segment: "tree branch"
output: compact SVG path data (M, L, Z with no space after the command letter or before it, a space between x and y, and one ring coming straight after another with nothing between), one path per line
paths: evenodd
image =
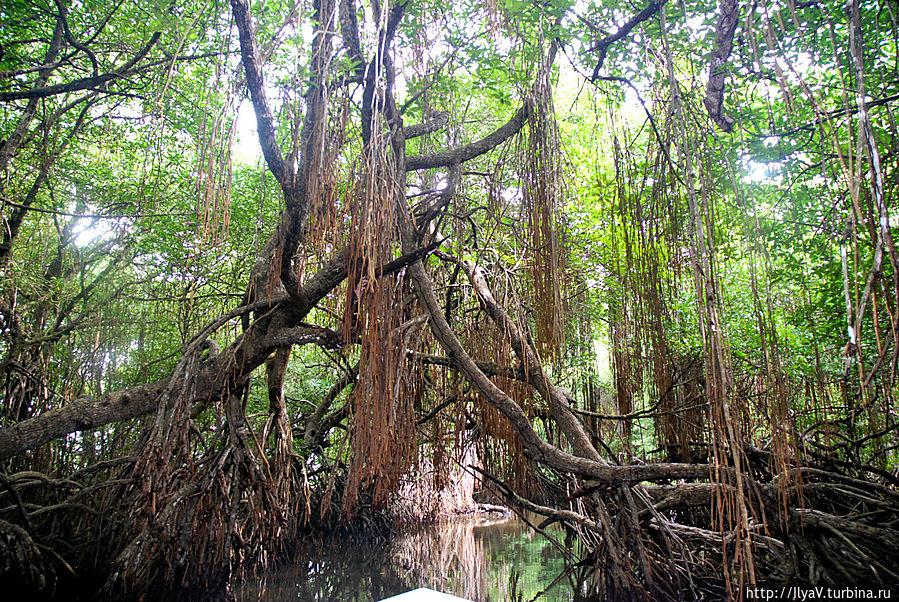
M66 83L49 86L38 86L27 90L12 92L0 92L0 102L6 102L24 99L37 99L82 90L99 88L111 81L124 78L132 74L135 65L147 55L152 48L159 40L161 36L161 32L155 32L145 46L129 61L119 69L96 76L81 78Z
M423 122L403 127L405 138L407 140L437 131L446 126L450 116L449 112L444 111L436 114L431 118Z
M613 34L604 38L593 45L589 50L592 52L598 52L599 56L591 78L595 82L599 77L599 72L604 63L609 47L616 42L626 37L636 26L645 21L657 13L667 0L652 0L647 6L623 25Z
M528 120L531 114L532 108L530 102L526 101L510 120L490 134L477 141L458 148L427 155L415 155L406 158L406 169L410 171L443 167L466 162L492 150L519 132Z
M274 122L265 91L263 75L258 60L258 53L249 16L249 8L246 0L231 0L232 13L234 17L240 42L241 58L245 73L247 84L257 121L257 132L264 157L272 173L283 188L287 184L292 185L293 174L286 173L284 160L276 139Z
M734 118L723 113L723 95L727 74L725 65L731 53L734 35L740 12L737 0L720 0L716 34L716 48L710 60L709 73L709 79L703 103L712 119L723 131L728 132L732 130L735 123Z

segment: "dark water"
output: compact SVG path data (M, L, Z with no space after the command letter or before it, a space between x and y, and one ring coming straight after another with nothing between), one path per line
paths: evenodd
M565 569L563 554L549 542L518 519L477 519L473 518L417 527L402 531L391 541L365 544L336 540L319 542L308 547L292 566L263 575L255 582L245 584L236 594L239 602L288 600L373 602L419 587L426 587L475 601L534 600L549 602L571 602L579 588L567 577L558 579Z

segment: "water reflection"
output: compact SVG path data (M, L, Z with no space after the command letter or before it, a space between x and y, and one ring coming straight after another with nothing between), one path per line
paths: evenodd
M265 575L258 582L246 584L236 595L239 601L272 601L279 600L373 602L419 587L427 587L476 601L537 600L548 602L569 602L575 599L576 588L567 577L554 584L566 567L561 555L549 542L518 519L487 520L467 519L409 528L389 542L363 543L330 540L318 542L307 548L294 565Z

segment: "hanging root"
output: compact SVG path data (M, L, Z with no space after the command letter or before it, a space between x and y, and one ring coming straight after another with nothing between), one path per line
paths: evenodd
M565 340L564 325L566 319L562 295L566 262L564 242L562 147L554 112L548 65L541 65L531 99L534 109L530 114L525 156L521 170L521 186L527 227L530 282L536 307L536 346L541 355L549 359L559 360Z

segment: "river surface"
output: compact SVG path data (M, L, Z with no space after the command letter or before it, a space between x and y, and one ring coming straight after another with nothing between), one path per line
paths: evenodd
M247 583L235 593L240 602L324 601L374 602L419 587L426 587L478 602L524 601L571 602L580 588L568 577L560 577L566 568L563 553L517 518L486 519L481 516L404 529L389 541L364 543L348 540L330 539L310 544L297 557L292 565L266 574L256 581Z

